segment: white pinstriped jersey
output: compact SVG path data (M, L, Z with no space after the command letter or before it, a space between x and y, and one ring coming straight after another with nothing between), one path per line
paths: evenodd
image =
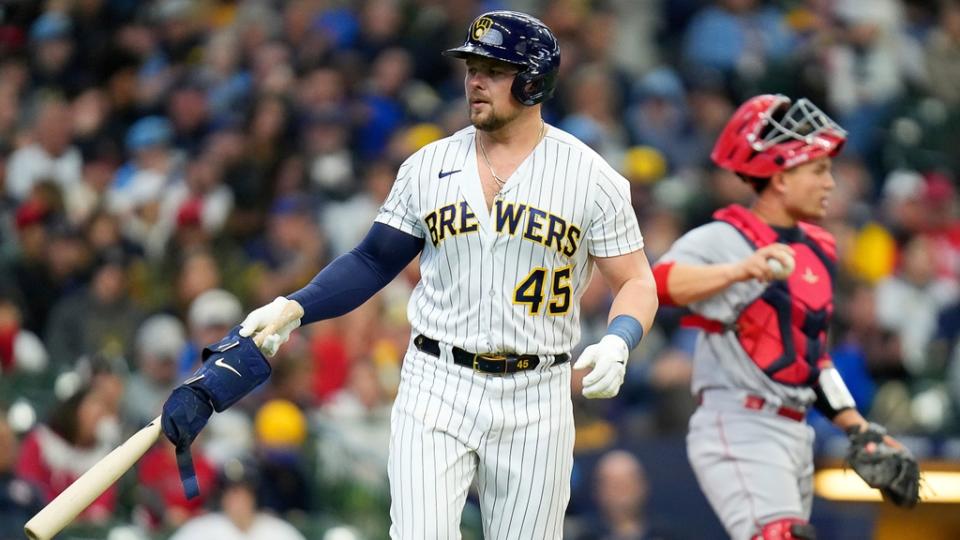
M570 351L580 341L579 302L593 270L589 255L608 258L642 249L643 241L631 204L628 181L613 170L599 155L571 135L555 127L549 127L544 138L507 181L488 212L477 168L475 128L469 127L424 147L405 161L398 171L396 183L375 220L426 240L420 261L421 277L408 305L408 316L414 330L436 340L471 351L483 353L556 354Z

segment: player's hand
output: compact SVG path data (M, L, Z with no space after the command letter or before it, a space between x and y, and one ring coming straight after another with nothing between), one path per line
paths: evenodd
M239 334L244 337L253 336L253 340L261 351L267 356L272 357L283 344L288 341L293 330L299 327L304 313L303 307L297 302L281 296L275 299L270 303L254 310L243 320Z
M776 260L782 268L792 271L795 265L795 251L791 246L781 243L775 243L760 248L748 257L742 260L734 266L734 281L739 282L754 279L763 282L767 282L777 279L783 279L783 276L777 276L767 259Z
M617 395L624 379L625 367L629 352L626 342L620 337L613 335L606 335L597 343L586 348L573 366L575 369L594 368L583 379L582 395L588 399L609 398Z

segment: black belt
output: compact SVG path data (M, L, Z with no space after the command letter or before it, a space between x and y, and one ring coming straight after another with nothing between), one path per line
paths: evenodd
M516 372L534 370L539 364L542 357L535 355L500 355L488 353L472 353L457 347L452 347L452 354L455 364L471 368L476 371L491 374L511 374ZM440 343L421 334L414 339L415 345L421 352L440 358ZM569 361L571 355L564 353L553 356L553 361L551 365L558 365Z

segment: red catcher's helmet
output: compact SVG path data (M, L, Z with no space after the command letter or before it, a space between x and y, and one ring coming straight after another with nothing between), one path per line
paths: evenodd
M790 98L779 94L766 94L753 97L740 106L723 130L711 153L711 158L718 166L736 173L759 178L768 178L777 173L825 156L834 156L839 152L846 140L846 132L824 113L807 99L802 98L791 104Z

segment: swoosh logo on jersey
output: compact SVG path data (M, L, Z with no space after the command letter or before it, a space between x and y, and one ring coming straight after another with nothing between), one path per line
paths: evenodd
M440 171L438 174L438 178L442 179L446 177L456 173L461 172L461 170L452 170L450 171Z
M214 363L216 366L224 368L232 371L238 376L243 377L236 369L225 362L223 357L219 357Z
M204 378L206 374L201 374L190 378L183 383L184 385L188 385Z

